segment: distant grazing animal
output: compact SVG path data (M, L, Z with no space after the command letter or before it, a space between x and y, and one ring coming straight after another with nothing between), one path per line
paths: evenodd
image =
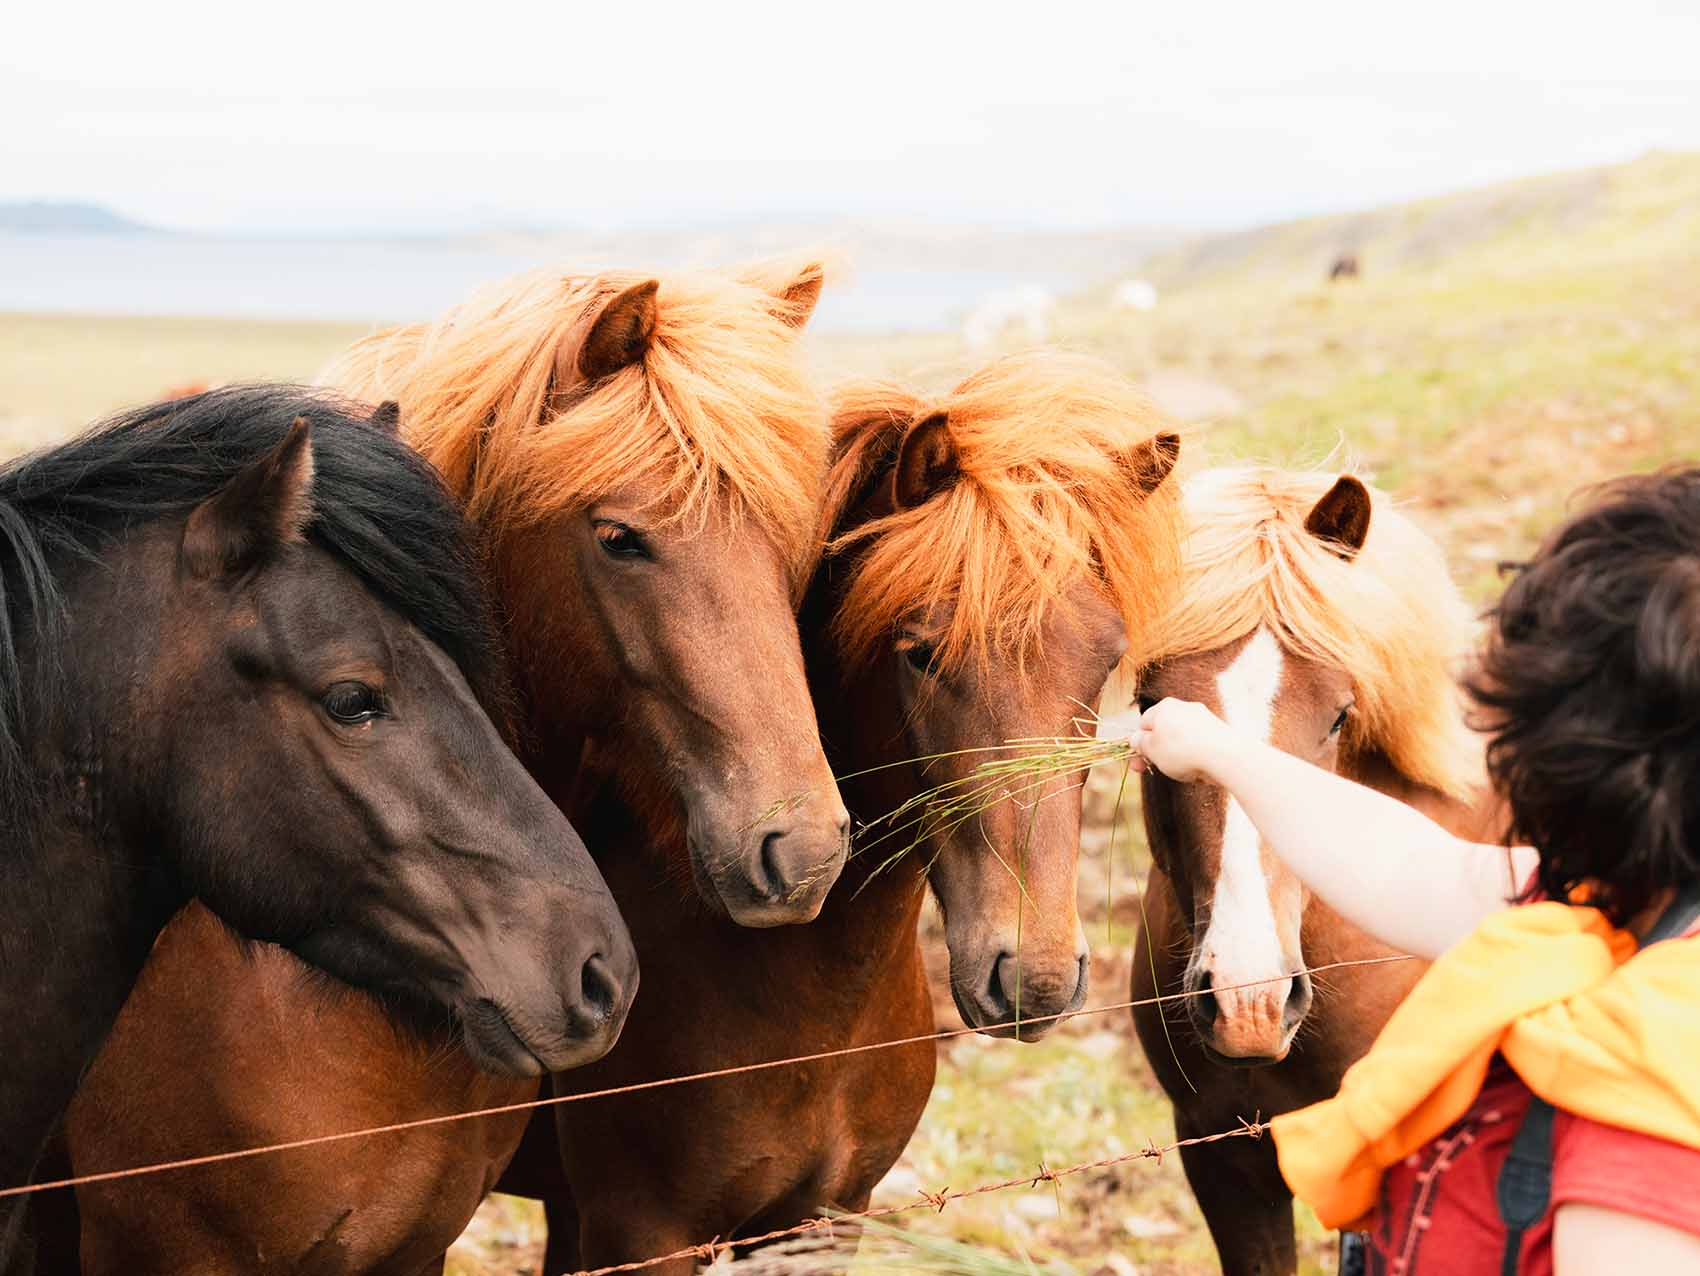
M1011 738L1078 734L1124 649L1143 650L1173 574L1178 521L1168 477L1180 442L1124 379L1095 361L1052 353L999 358L935 401L881 383L846 387L838 397L823 539L828 549L802 606L802 634L824 738L854 813L870 829L816 922L804 928L740 932L702 910L654 905L629 911L646 972L646 988L619 1047L596 1067L557 1079L557 1091L579 1091L929 1033L934 1017L916 930L929 883L945 915L951 987L965 1022L992 1035L1033 1040L1055 1025L1025 1021L1078 1009L1087 993L1087 947L1075 906L1081 775L1043 775L953 828L941 821L894 829L875 821L935 784L963 780ZM830 1206L858 1210L906 1146L931 1092L936 1046L923 1041L891 1050L554 1109L565 1177L507 1185L545 1195L550 1223L547 1273L636 1260L700 1243L793 1225ZM617 895L653 898L652 872L636 859L609 868ZM687 1257L657 1270L687 1274L697 1263Z
M1329 281L1336 281L1359 278L1360 273L1360 263L1355 253L1345 253L1336 258L1329 271Z
M964 341L973 349L984 349L994 344L1012 327L1018 327L1025 342L1036 344L1048 340L1056 298L1042 286L1030 285L995 292L986 296L964 321L963 334Z
M808 380L799 334L823 283L817 266L782 263L708 274L540 273L498 285L433 322L375 335L344 354L326 375L350 393L400 400L404 430L468 507L504 618L525 762L552 798L592 819L580 826L630 918L653 945L656 917L711 918L730 935L813 919L845 859L848 819L818 739L793 609L817 551L817 521L830 437L824 403ZM193 990L206 971L241 964L231 942L204 925L155 956L150 996L126 1007L123 1049L105 1051L71 1114L71 1143L77 1169L107 1167L533 1099L537 1082L493 1084L456 1060L396 1036L367 1001L318 997L286 955L267 952L210 1007ZM441 1260L513 1154L528 1119L525 1112L87 1188L81 1194L87 1273L219 1271L416 1276ZM684 924L662 942L684 943Z
M1158 291L1149 281L1142 279L1128 279L1119 284L1112 295L1112 308L1119 311L1147 312L1155 308L1158 301Z
M0 1186L23 1184L167 920L193 896L237 933L283 945L293 957L379 995L392 1011L429 1024L453 1015L466 1050L485 1068L518 1076L584 1060L613 1043L634 981L634 954L611 897L568 822L520 766L485 710L502 704L500 660L458 511L431 469L392 435L326 396L276 388L230 390L134 410L62 446L24 457L0 470L0 828L9 861L0 898ZM188 1072L135 1119L168 1126L198 1084ZM185 992L193 1013L216 1013L228 989L204 969ZM0 1269L16 1245L25 1196L0 1206ZM301 980L304 998L324 998L323 981Z
M1199 473L1183 486L1187 548L1175 608L1157 623L1158 645L1138 675L1141 706L1172 695L1208 704L1232 727L1411 803L1462 836L1491 841L1505 823L1500 806L1482 787L1482 742L1466 727L1453 675L1471 640L1471 620L1436 546L1383 496L1349 475L1229 468ZM1134 1011L1146 1055L1175 1108L1177 1136L1187 1138L1233 1128L1239 1118L1269 1117L1336 1093L1344 1069L1362 1053L1422 970L1416 961L1333 970L1325 976L1293 975L1308 966L1390 954L1323 905L1261 847L1256 831L1235 803L1207 783L1179 784L1149 773L1142 779L1144 819L1154 861L1134 964L1133 999L1186 992L1204 995ZM1185 1169L1228 1275L1293 1273L1296 1264L1291 1195L1283 1183L1270 1141L1237 1140L1182 1149Z

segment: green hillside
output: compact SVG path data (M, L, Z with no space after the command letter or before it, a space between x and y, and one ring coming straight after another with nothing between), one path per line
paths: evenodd
M1141 379L1172 413L1202 425L1201 438L1214 458L1361 465L1433 516L1461 574L1479 596L1492 591L1490 565L1525 551L1580 485L1700 452L1700 155L1655 155L1618 167L1528 180L1369 213L1320 218L1199 241L1149 264L1164 293L1151 313L1114 312L1107 286L1073 300L1060 317L1060 338L1101 352ZM1354 241L1363 276L1330 284L1325 272L1338 246Z
M1355 253L1367 274L1406 272L1428 276L1437 270L1484 269L1528 276L1569 260L1635 261L1657 252L1693 252L1700 243L1700 153L1654 153L1627 164L1541 176L1368 211L1310 218L1233 233L1196 238L1151 259L1143 269L1161 289L1191 289L1213 285L1287 287L1317 281L1341 253Z

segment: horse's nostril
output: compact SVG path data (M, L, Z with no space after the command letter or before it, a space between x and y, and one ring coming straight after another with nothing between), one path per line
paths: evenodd
M762 835L756 867L751 872L750 888L758 899L767 904L792 903L816 897L835 880L847 848L848 815L837 826L838 832L828 842L819 835L824 831L811 822L793 828L773 830Z
M776 900L783 894L785 878L778 856L779 844L785 834L772 830L763 836L759 859L761 878L753 884L758 894L769 900Z
M618 1000L619 992L617 982L601 954L596 954L586 961L581 970L581 1006L599 1022L605 1021L612 1015Z
M1283 1010L1283 1027L1290 1030L1304 1019L1312 1005L1313 997L1313 988L1309 975L1300 974L1294 977L1293 984Z
M1013 1002L1004 985L1003 976L1004 963L1009 960L1008 954L1001 954L997 960L993 962L988 980L987 1001L1000 1020L1008 1017L1013 1008Z
M1216 999L1212 991L1212 975L1208 972L1203 972L1198 981L1195 996L1192 1002L1194 1013L1200 1021L1206 1024L1214 1023L1219 1012Z

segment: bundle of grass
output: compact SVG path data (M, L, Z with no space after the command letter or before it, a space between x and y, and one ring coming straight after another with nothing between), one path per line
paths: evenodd
M1003 801L1019 801L1042 790L1055 778L1072 775L1084 777L1093 767L1118 764L1127 769L1135 753L1132 739L1094 736L1059 736L1015 739L1000 745L946 753L887 765L924 765L945 758L981 753L989 755L966 774L917 792L877 821L858 830L855 854L877 853L883 855L873 874L884 872L930 840L937 846L959 826ZM1051 789L1045 797L1068 791Z

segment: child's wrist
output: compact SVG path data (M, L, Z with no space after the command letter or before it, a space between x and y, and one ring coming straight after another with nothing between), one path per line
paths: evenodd
M1219 731L1199 768L1209 782L1233 792L1245 774L1245 767L1250 750L1248 741L1234 731L1224 728Z

